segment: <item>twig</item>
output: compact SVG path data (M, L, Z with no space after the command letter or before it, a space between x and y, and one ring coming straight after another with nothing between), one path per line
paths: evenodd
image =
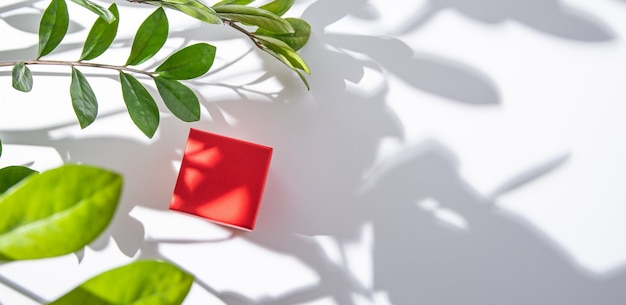
M127 67L128 66L119 66L115 65L94 63L78 61L70 61L48 60L39 60L24 60L23 62L27 65L45 65L68 66L77 66L97 68L113 70L120 71L126 71L146 75L153 78L156 76L154 72L150 72ZM4 67L13 66L19 62L19 61L0 61L0 67Z

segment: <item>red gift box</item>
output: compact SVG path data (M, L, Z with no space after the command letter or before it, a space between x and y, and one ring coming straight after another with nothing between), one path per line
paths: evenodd
M199 216L217 223L245 230L252 230L254 227L268 173L272 152L272 148L191 128L189 135L172 199L169 209Z

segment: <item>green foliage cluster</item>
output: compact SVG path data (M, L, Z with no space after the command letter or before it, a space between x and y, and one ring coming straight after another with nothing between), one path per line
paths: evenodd
M41 173L37 172L22 166L11 166L0 169L0 262L7 262L47 258L69 254L80 250L98 237L108 225L114 216L122 190L123 179L119 174L93 166L69 164ZM153 260L141 260L97 275L51 303L55 305L72 304L116 305L129 304L153 304L178 305L183 302L193 282L193 276L170 263ZM0 156L2 152L2 145L0 141Z
M128 58L123 66L95 63L91 61L104 53L113 44L118 30L120 15L115 3L106 9L88 0L70 0L99 15L90 30L78 61L63 61L43 60L42 58L55 50L67 33L70 19L66 0L52 0L42 15L39 30L38 55L36 59L13 62L0 62L0 66L12 65L12 84L15 89L25 92L31 91L33 84L33 75L28 66L33 65L65 65L71 68L70 94L74 111L82 129L88 126L97 118L98 104L96 96L86 77L78 67L88 67L118 70L124 102L134 124L150 139L157 130L160 120L158 108L154 98L139 80L133 75L142 74L152 78L165 105L177 117L185 122L197 121L200 117L200 102L194 92L180 81L197 78L208 72L213 64L217 48L205 42L188 46L172 54L152 72L134 68L155 56L167 41L169 26L167 16L163 8L174 9L207 23L227 25L243 33L260 49L271 55L297 73L308 89L310 87L304 74L310 74L309 67L296 51L305 45L310 35L310 25L302 19L282 17L292 6L296 0L275 0L258 7L250 6L253 0L223 0L209 7L199 0L132 0L131 2L153 5L159 7L144 20L135 35ZM254 32L248 31L248 27L256 27Z

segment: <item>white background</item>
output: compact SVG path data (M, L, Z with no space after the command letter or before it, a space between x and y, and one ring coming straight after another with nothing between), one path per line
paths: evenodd
M311 40L300 52L311 67L311 91L306 90L296 75L253 47L246 38L229 28L201 24L170 10L170 39L163 50L142 68L153 69L171 52L197 41L208 41L219 48L214 68L204 77L189 83L202 100L202 120L192 124L180 122L162 104L161 126L150 141L133 125L125 109L116 75L107 71L83 69L97 94L101 109L96 123L80 131L70 104L68 68L32 67L36 84L30 94L11 89L10 68L0 70L0 135L5 145L1 164L30 164L39 171L68 162L95 164L121 172L125 177L125 188L119 210L109 229L80 255L0 265L0 276L50 302L93 275L140 258L156 258L174 262L197 277L185 304L497 304L626 304L626 161L626 45L626 0L536 0L299 0L287 15L306 19L312 26ZM274 155L255 231L241 232L167 210L190 126L274 147ZM0 6L0 60L36 58L38 19L48 1L4 1ZM135 30L153 8L118 1L121 14L120 30L115 45L96 62L124 64ZM76 60L95 15L69 2L73 24L62 45L47 58ZM37 304L0 284L0 304ZM141 79L155 93L154 86L148 79Z

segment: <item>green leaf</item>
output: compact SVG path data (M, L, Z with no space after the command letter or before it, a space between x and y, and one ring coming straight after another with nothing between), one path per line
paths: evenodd
M78 304L101 305L148 305L152 304L165 305L181 305L187 295L193 283L193 276L170 263L148 260L136 262L104 272L88 280L49 305L74 305Z
M93 25L85 41L80 60L90 60L99 56L107 50L113 42L118 30L119 20L119 15L117 7L114 2L109 8L110 13L111 12L115 19L110 23L101 17L96 20Z
M280 52L291 52L286 48L283 47L285 46L289 47L286 44L282 47L273 44L266 41L260 41L263 45L262 49L280 61L292 70L297 73L307 88L307 90L310 90L310 86L304 74L299 70L301 69L293 65L293 59L289 58ZM299 55L292 50L294 55L295 54L299 59ZM283 43L279 40L275 40L279 43ZM274 51L275 48L278 51Z
M55 49L62 40L67 32L69 25L69 16L65 0L52 0L51 2L44 12L41 19L39 29L38 58L48 54Z
M4 168L0 169L0 195L2 194L22 180L32 174L37 173L38 172L23 166L9 166Z
M270 50L276 53L281 55L295 68L301 69L308 74L310 74L310 70L308 66L304 60L300 57L298 53L294 51L291 47L282 41L272 37L267 36L257 35L257 37L261 43Z
M302 72L298 70L294 70L299 76L300 78L303 82L307 89L308 90L310 90L310 86L308 81L306 77Z
M297 18L285 18L291 25L295 29L294 33L282 34L277 34L267 30L259 28L256 32L256 34L260 35L273 37L282 41L288 44L292 49L296 51L300 49L307 43L310 36L311 27L307 22L301 19Z
M178 1L166 0L158 1L159 4L165 7L176 10L207 23L212 24L222 24L222 20L220 17L212 8L208 7L203 3L197 0L186 0Z
M81 128L84 128L91 124L96 118L98 110L98 104L94 93L85 76L78 70L72 66L72 70L70 90L70 95L72 100L73 108L80 124Z
M12 84L13 88L23 92L27 92L31 91L33 84L33 80L31 71L28 68L23 61L16 63L12 70Z
M169 26L167 16L162 8L158 8L142 23L137 32L132 45L130 55L125 65L139 65L152 57L159 51L166 41L168 34Z
M266 10L258 8L240 5L222 5L213 8L217 13L224 18L230 19L235 21L253 25L263 28L275 33L292 33L295 31L286 20Z
M295 0L275 0L273 1L259 7L262 9L264 9L273 13L279 16L283 15L292 7L295 2Z
M136 79L132 76L126 73L120 72L120 79L122 88L123 98L127 107L130 116L135 124L147 137L152 138L159 124L159 113L158 108L154 100L145 87Z
M113 216L120 196L122 185L122 177L118 174L95 167L83 165L64 165L64 166L32 176L0 196L0 261L4 261L47 258L75 252L91 242L106 228Z
M200 104L198 99L192 90L175 80L171 80L163 77L156 77L154 80L160 95L168 108L175 116L182 120L187 122L198 121L200 118Z
M212 65L214 61L216 50L215 46L205 43L199 43L184 48L173 54L156 69L156 71L160 76L178 80L196 78L206 73Z
M223 0L213 5L215 8L215 6L232 5L230 4L237 5L246 5L251 3L255 1L253 0Z
M100 19L102 19L107 23L112 23L117 20L119 16L113 14L113 12L106 9L88 0L71 0L71 1L88 9L98 15Z

